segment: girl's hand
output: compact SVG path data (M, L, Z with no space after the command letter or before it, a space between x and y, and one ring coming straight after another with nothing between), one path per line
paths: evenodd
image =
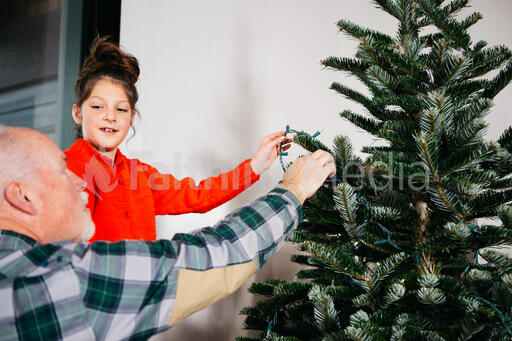
M269 168L271 164L275 161L279 154L279 145L282 144L281 152L283 152L290 148L291 138L283 137L285 134L284 130L280 132L277 132L264 137L261 141L257 151L250 163L253 171L258 175Z

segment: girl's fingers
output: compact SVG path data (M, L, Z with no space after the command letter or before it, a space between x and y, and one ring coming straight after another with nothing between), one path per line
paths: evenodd
M271 148L277 146L282 143L290 143L288 142L283 142L285 141L279 138L278 138L276 139L275 139L271 141L269 141L267 145Z
M274 148L278 150L278 151L281 150L289 149L291 145L289 144L283 144L279 145L279 144L274 147Z
M281 149L282 152L287 150L292 146L288 144L289 145L282 146Z
M267 143L272 142L278 140L278 141L287 142L291 142L292 140L292 139L288 137L284 137L282 136L286 133L284 132L279 132L277 133L271 134L264 138L264 143Z
M279 137L283 136L286 132L284 131L279 131L281 132L277 132L267 135L263 140L267 141L272 140Z
M280 138L278 138L272 141L272 143L274 142L281 143L283 145L289 144L293 142L294 141L290 138L286 137L284 139Z

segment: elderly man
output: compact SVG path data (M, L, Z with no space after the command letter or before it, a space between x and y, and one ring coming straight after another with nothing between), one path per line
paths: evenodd
M261 267L278 248L286 236L299 222L302 216L301 206L304 200L312 195L335 170L332 155L319 151L298 160L285 173L282 183L266 195L237 210L213 227L207 227L190 234L176 234L172 241L142 242L133 241L84 243L92 234L94 227L85 208L85 199L82 194L86 184L67 169L64 155L47 136L29 129L0 127L0 263L0 339L5 340L31 339L50 340L66 339L81 340L145 339L174 325L192 313L209 305L233 292Z

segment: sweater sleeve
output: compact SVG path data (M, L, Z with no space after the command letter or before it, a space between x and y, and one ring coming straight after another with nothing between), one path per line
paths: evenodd
M187 177L181 180L177 180L170 174L161 174L154 168L148 165L143 164L152 193L155 205L155 214L160 215L170 214L174 215L186 213L204 213L228 201L249 187L261 177L252 170L249 159L239 165L231 171L203 180L197 186L192 178Z
M65 154L67 158L67 168L71 171L76 175L81 178L87 182L87 186L85 191L88 195L88 203L86 206L89 210L92 216L94 211L96 196L94 177L89 166L88 168L85 162L78 158L74 157L73 153L66 151L65 150Z

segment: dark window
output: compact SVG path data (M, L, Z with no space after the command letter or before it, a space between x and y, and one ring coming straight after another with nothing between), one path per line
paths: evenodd
M62 148L67 148L75 139L74 126L71 116L71 108L74 101L73 89L77 74L93 40L97 34L111 36L114 41L119 42L121 0L0 0L0 124L12 126L22 126L37 129L51 137Z
M59 45L61 13L61 0L8 0L2 2L0 12L0 124L22 126L35 128L53 137L55 133Z

